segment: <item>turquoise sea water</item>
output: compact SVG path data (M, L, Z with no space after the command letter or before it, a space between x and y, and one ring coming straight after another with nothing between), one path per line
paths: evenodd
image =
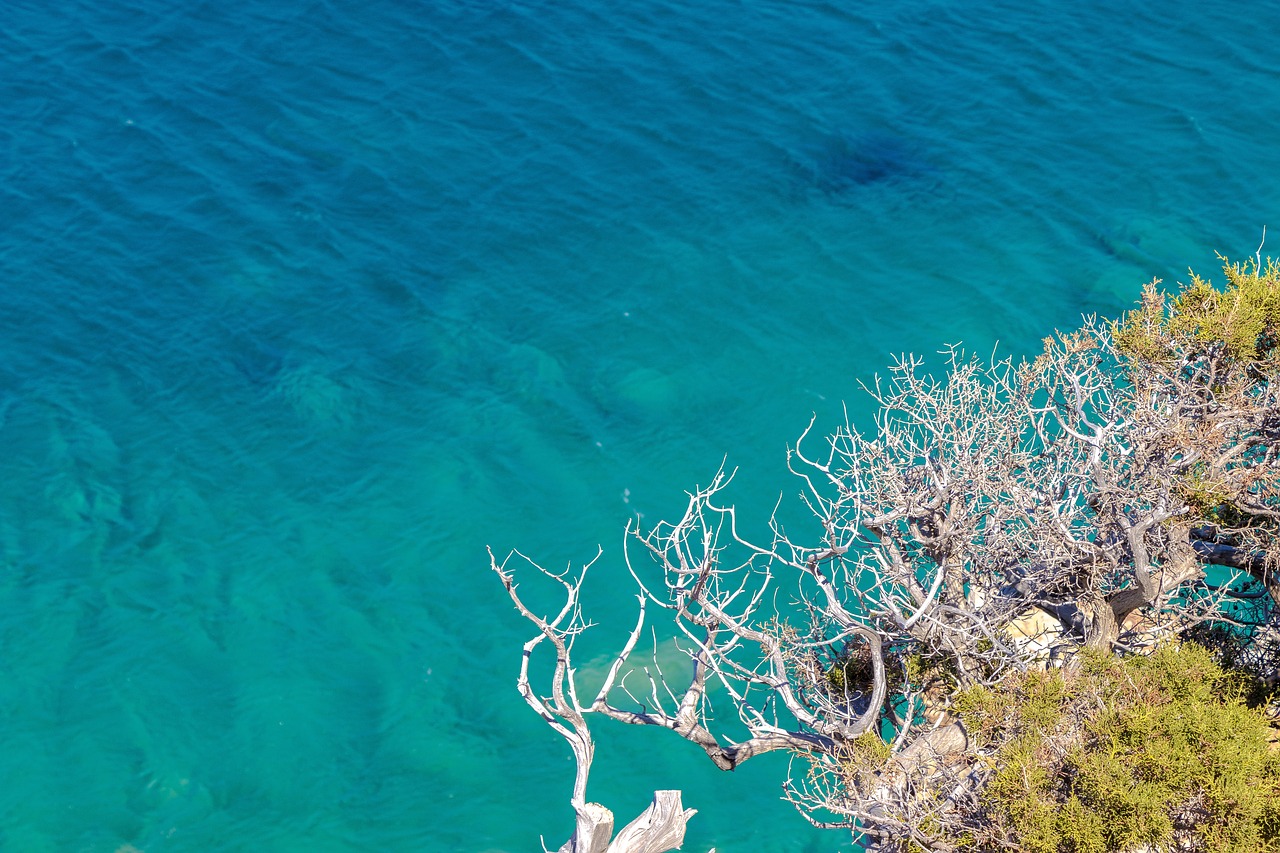
M2 2L0 20L0 849L19 851L512 851L559 845L569 831L572 766L563 743L521 703L513 687L526 629L504 598L483 550L519 548L556 568L604 547L587 605L601 624L582 651L587 672L621 639L633 606L618 547L628 519L669 517L723 461L743 467L733 496L752 513L797 490L785 473L785 449L815 413L821 426L868 410L856 387L904 350L931 353L947 342L1023 355L1052 329L1125 308L1147 280L1216 270L1215 252L1251 257L1268 223L1280 248L1280 55L1274 49L1280 6L1192 2L1034 6L1004 2L793 3L385 2ZM589 795L629 819L658 787L682 787L695 817L686 850L847 851L847 839L809 829L778 797L786 760L766 755L729 776L668 733L603 726Z

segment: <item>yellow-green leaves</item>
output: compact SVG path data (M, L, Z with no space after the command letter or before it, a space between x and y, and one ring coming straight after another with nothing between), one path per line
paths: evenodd
M1280 842L1280 762L1267 747L1268 721L1240 701L1234 682L1201 647L1164 647L1149 657L1089 659L1079 667L1011 679L994 688L972 688L955 699L959 715L987 753L991 775L982 799L990 824L971 838L976 850L1006 843L1030 853L1087 853L1189 843L1200 849L1219 851L1260 851Z
M1183 285L1178 294L1169 299L1158 289L1159 281L1155 280L1145 287L1140 307L1129 313L1113 327L1113 336L1119 350L1132 359L1156 363L1182 358L1213 346L1220 346L1224 355L1240 363L1271 359L1280 340L1280 266L1275 259L1268 259L1266 265L1229 263L1224 260L1225 286L1220 290L1207 280L1193 273L1190 284Z

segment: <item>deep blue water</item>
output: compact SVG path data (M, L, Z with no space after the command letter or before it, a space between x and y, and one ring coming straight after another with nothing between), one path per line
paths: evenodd
M0 849L20 851L512 851L559 845L571 828L569 751L520 701L513 686L526 629L504 599L483 550L519 548L554 567L588 559L604 544L588 606L602 625L583 648L587 672L623 637L632 604L618 546L628 519L668 517L728 457L744 512L763 512L796 488L785 473L785 449L816 412L820 425L869 414L858 386L902 351L932 353L948 342L1019 355L1086 314L1122 311L1153 276L1170 283L1256 251L1266 224L1280 247L1280 58L1274 49L1280 6L1091 0L1058 8L986 0L860 4L637 0L612 7L584 2L2 2L0 25ZM727 776L671 734L603 726L589 795L629 819L658 787L681 787L696 816L685 849L720 853L849 849L846 838L809 829L778 797L786 760L768 755Z

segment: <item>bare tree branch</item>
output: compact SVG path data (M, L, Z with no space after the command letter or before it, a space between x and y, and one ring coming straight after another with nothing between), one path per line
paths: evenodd
M584 797L593 748L584 715L665 728L698 745L719 768L729 770L762 753L786 749L807 771L790 779L784 793L817 825L846 827L883 850L949 850L982 814L978 803L991 771L947 705L952 696L1043 667L1068 665L1083 648L1118 654L1147 652L1163 639L1206 628L1249 638L1235 658L1280 680L1280 586L1274 542L1280 513L1280 329L1259 334L1273 354L1249 359L1170 320L1163 302L1148 294L1141 309L1119 325L1089 319L1079 331L1046 340L1043 354L1032 362L981 361L952 346L941 379L923 371L924 360L904 355L865 389L877 408L870 432L859 432L848 418L817 449L813 419L786 457L812 524L799 536L783 528L780 506L752 532L728 498L733 472L723 469L689 495L682 516L644 529L629 525L624 561L638 589L638 619L589 706L579 702L570 656L574 640L587 626L580 609L582 580L593 561L575 576L532 569L561 585L566 603L554 617L538 617L522 603L506 561L490 560L520 613L539 629L526 645L518 686L527 703L569 742L579 766L572 801L579 815L578 850L598 850L612 828ZM689 662L688 674L665 673L653 655L639 700L626 679L650 604L672 623L672 633ZM657 846L681 837L689 813L661 791L643 824ZM549 697L529 687L529 655L545 641L557 654ZM615 839L641 833L638 820Z

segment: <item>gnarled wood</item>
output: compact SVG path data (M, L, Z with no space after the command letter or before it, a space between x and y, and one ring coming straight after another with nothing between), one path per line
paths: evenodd
M652 802L640 815L628 824L611 840L614 824L614 815L609 809L597 803L589 802L577 809L577 825L574 835L559 849L557 853L666 853L680 848L683 843L687 822L696 814L696 810L682 808L680 790L660 790L655 792Z
M612 812L600 804L588 802L576 809L576 827L573 836L559 849L558 853L606 853L609 847L614 825L614 817Z
M683 810L680 790L661 790L655 792L652 803L644 812L620 831L608 848L608 853L666 853L680 848L683 843L687 821L697 812L693 809Z
M614 815L610 810L599 804L590 802L577 809L577 827L573 836L559 849L558 853L665 853L679 849L683 842L687 823L697 810L682 808L680 790L660 790L655 792L651 804L636 818L628 824L611 840L614 824Z

